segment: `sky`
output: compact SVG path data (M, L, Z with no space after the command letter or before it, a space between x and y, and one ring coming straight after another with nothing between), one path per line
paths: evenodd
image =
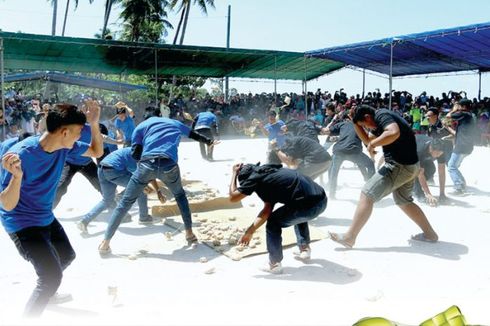
M236 48L262 49L300 52L393 36L467 25L489 21L490 1L484 0L430 0L293 0L215 0L216 9L209 8L207 17L195 6L191 10L184 44L226 47L227 6L231 4L231 37L230 46ZM51 35L52 7L48 0L0 0L0 30ZM478 75L474 73L461 73L453 75L394 78L393 89L410 91L414 95L426 90L431 94L438 95L442 92L466 90L469 97L476 97L478 90ZM105 0L94 0L91 5L88 0L80 0L76 11L71 0L65 36L92 38L102 27ZM338 72L307 82L308 91L319 88L333 92L343 87L348 94L362 93L362 72L344 68ZM274 92L274 82L269 80L250 80L230 79L230 86L241 92ZM368 72L366 76L366 92L379 87L383 93L388 91L388 79ZM301 82L289 81L278 81L277 92L293 91L300 92L302 87ZM58 0L58 12L57 35L61 35L66 0ZM118 30L120 8L116 6L111 13L110 30ZM482 77L482 96L490 96L490 77L486 73ZM168 19L176 28L179 18L176 13L170 12ZM167 42L172 42L174 31L171 30L166 38Z

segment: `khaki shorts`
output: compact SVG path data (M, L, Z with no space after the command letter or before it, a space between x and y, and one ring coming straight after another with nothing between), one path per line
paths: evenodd
M419 169L419 163L411 165L404 165L393 162L385 163L383 167L377 172L367 181L362 190L363 193L375 202L378 201L387 195L393 192L393 197L396 204L401 205L407 204L413 202L412 193L414 185L415 179L418 175Z

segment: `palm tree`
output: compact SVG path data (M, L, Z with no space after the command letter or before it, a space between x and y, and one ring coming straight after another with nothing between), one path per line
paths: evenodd
M201 10L201 12L207 15L207 5L215 9L214 0L171 0L170 5L172 9L178 8L176 12L181 12L181 14L176 33L174 39L173 43L175 46L180 32L180 38L179 45L183 45L190 9L192 4L197 5Z
M168 5L168 0L125 0L122 2L123 10L120 16L124 21L124 30L123 34L125 39L134 42L142 41L151 42L159 42L163 33L164 35L168 29L173 28L169 21L166 20L167 16L166 8Z
M52 6L53 6L52 25L52 36L55 36L56 32L56 28L57 12L57 0L47 0L50 1Z
M106 0L105 7L104 19L102 31L102 36L105 37L107 33L107 27L111 11L113 4L116 4L122 2L122 0Z
M65 33L66 21L67 23L67 18L70 2L70 0L67 0L65 12L63 26L62 31L62 35L63 37ZM77 9L78 5L78 0L74 0L75 4L75 10ZM90 5L94 0L89 0Z

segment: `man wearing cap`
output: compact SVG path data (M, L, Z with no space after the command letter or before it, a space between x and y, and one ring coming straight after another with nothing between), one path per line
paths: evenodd
M201 134L207 137L212 140L219 134L218 132L217 119L214 113L214 109L211 108L206 111L198 113L193 121L192 129ZM199 144L200 148L201 155L203 159L211 161L213 160L213 152L214 146L205 144L200 142Z
M132 134L135 128L134 119L134 113L125 103L120 101L115 104L116 111L115 122L115 126L120 133L121 133L124 138L124 146L127 147L131 146L131 140Z
M295 253L298 259L308 260L311 255L308 221L312 220L324 211L327 205L327 198L323 188L309 178L294 170L283 168L279 165L241 164L234 164L229 191L229 199L233 202L239 201L255 192L264 203L264 207L238 242L243 245L248 245L252 239L254 232L266 222L266 241L269 254L269 263L262 270L276 275L282 272L281 262L283 258L282 243L282 228L294 226L299 251ZM282 206L274 210L275 204L283 204Z
M458 105L454 105L452 111L448 113L447 117L457 122L455 140L455 146L448 163L448 171L454 185L455 190L453 194L456 195L464 195L466 188L466 181L459 169L460 165L466 157L472 153L474 145L476 126L473 116L470 112L471 106L471 101L465 98L459 101Z
M368 105L357 107L352 119L356 133L366 146L369 153L374 153L374 149L379 146L383 147L385 164L367 181L362 190L352 223L345 234L330 233L330 238L348 248L353 248L358 235L370 217L375 202L392 193L395 202L404 213L420 227L423 232L413 236L412 240L431 242L435 242L439 239L423 211L413 202L412 193L415 179L418 175L419 167L415 137L410 127L402 117L392 111L385 109L376 110ZM364 128L370 130L369 136Z

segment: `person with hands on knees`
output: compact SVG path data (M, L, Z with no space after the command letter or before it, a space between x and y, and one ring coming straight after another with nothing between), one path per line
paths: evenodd
M65 161L69 155L82 155L88 157L100 157L103 152L102 138L99 131L99 123L100 107L96 101L86 101L85 106L86 114L72 104L57 104L48 113L46 119L47 130L41 135L27 138L12 146L2 158L2 164L5 170L1 182L3 190L0 195L0 213L2 225L17 248L21 256L32 264L38 277L37 284L26 306L24 313L26 317L36 317L41 315L48 303L59 303L71 296L63 296L56 293L61 283L64 269L75 259L75 253L63 228L54 215L52 209L56 193L56 187L60 179ZM77 141L86 122L91 126L91 140L90 144Z
M103 240L98 248L100 255L111 253L110 242L123 218L151 180L160 179L174 195L183 219L186 239L189 244L197 243L198 239L193 232L191 212L185 192L182 186L178 158L178 147L182 135L197 141L210 145L218 143L192 130L187 126L177 120L153 116L140 123L133 132L132 143L132 157L138 162L136 170L132 174L128 182L122 198L113 212Z
M266 223L266 243L269 254L269 262L262 270L276 275L282 272L281 262L283 258L282 243L282 228L294 226L299 251L294 253L297 259L307 260L311 257L310 238L308 222L321 214L327 206L327 198L323 188L314 182L308 177L294 170L284 168L280 165L269 164L264 165L256 164L234 164L229 191L229 199L233 202L239 201L255 192L263 202L264 206L254 221L239 240L240 245L249 245L255 231ZM279 208L274 210L275 204L284 204Z

